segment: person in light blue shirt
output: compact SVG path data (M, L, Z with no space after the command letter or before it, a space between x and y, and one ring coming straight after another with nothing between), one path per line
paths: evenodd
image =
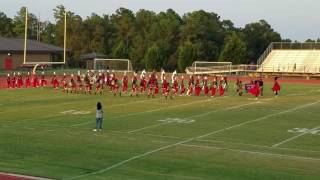
M96 118L96 128L92 131L102 131L103 116L103 112L101 103L99 102L97 103Z

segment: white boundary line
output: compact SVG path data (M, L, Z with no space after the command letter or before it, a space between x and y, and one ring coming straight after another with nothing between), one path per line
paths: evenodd
M63 178L67 180L70 179L75 179L89 176L103 173L115 168L132 161L163 150L176 146L187 143L200 138L209 136L218 133L237 127L251 123L260 121L268 118L271 117L290 112L296 110L311 106L320 102L320 100L315 102L292 108L287 110L272 114L264 116L260 118L253 120L251 120L235 125L208 133L206 134L184 140L171 144L166 145L150 151L140 154L119 162L103 169L93 172L85 174L75 176L67 178Z
M287 155L277 153L261 152L257 151L241 150L239 149L223 148L211 146L194 145L190 144L179 144L182 146L192 147L201 148L211 149L220 150L226 150L236 152L243 153L256 154L260 155L273 156L289 158L298 159L309 160L320 161L320 159L319 158L305 157L303 156Z
M293 140L297 138L307 134L311 132L320 128L320 126L316 127L307 131L303 133L292 137L284 140L280 142L273 145L271 146L273 147L277 147L283 144Z

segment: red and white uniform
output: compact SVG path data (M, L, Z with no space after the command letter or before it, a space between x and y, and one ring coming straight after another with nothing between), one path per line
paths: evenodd
M9 74L8 73L7 80L7 88L11 88L11 79Z
M218 87L218 83L215 77L214 79L211 86L211 95L213 98L216 94L216 92Z
M250 89L250 93L256 97L258 97L260 93L260 89L258 81L256 81L253 87L253 88Z
M175 94L177 94L179 90L179 86L178 81L176 77L175 76L173 82L172 86L173 94L177 95Z
M165 77L163 78L162 89L162 94L166 96L168 95L169 91L169 84Z
M193 76L190 76L188 83L188 88L187 95L190 96L191 96L193 92L193 88L194 82Z
M45 87L47 85L47 81L46 81L44 73L42 73L41 80L40 81L40 85L41 87Z
M53 87L54 89L55 87L55 89L59 87L59 83L56 75L55 76L55 72L54 75L52 79L51 83Z
M184 83L184 78L182 75L180 85L180 95L183 95L185 93L186 89Z
M11 86L12 88L16 88L17 86L17 81L15 73L14 73L13 77L11 79Z
M279 91L280 91L281 88L279 82L278 84L277 78L275 78L273 88L272 86L272 90L275 94L276 93Z
M68 84L67 79L65 73L61 81L61 83L63 91L63 92L67 90L68 88Z
M37 75L34 73L33 72L32 81L32 87L37 88L35 87L39 87L39 84Z
M25 88L29 88L31 85L31 78L29 73L29 71L25 81Z
M222 81L220 81L219 88L219 94L220 96L224 96L225 91L224 86Z
M200 78L198 75L198 77L195 84L195 94L196 96L200 96L201 90L200 82Z
M209 92L208 79L206 75L203 80L203 88L205 96L208 96Z
M122 79L122 92L126 93L128 90L128 76L125 74Z
M135 73L134 72L134 77L132 79L132 85L131 83L132 87L131 92L132 90L131 95L133 94L136 94L137 88L137 80L138 82L137 78L137 74Z

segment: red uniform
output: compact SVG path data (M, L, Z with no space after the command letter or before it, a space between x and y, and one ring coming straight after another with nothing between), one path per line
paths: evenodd
M217 89L218 85L217 81L215 80L217 79L214 79L211 86L211 95L213 98L216 94Z
M55 74L52 79L52 82L51 82L53 86L54 89L55 87L55 89L59 87L59 83L57 78Z
M274 82L274 84L272 90L275 92L280 91L281 88L280 85L276 79Z
M61 79L61 83L63 91L63 92L67 90L68 83L67 82L66 76L63 76L62 81Z
M176 95L178 93L179 89L179 85L177 80L175 79L174 79L172 87L173 93L174 94Z
M17 82L18 89L19 88L23 87L23 79L21 75L19 73L18 77Z
M31 85L31 78L29 74L28 75L26 78L25 83L25 88L29 88Z
M168 95L169 91L169 84L166 79L163 79L162 88L162 94L166 96Z
M142 78L140 82L140 92L142 93L146 91L147 82L145 78L146 77L142 77Z
M123 79L122 77L122 92L125 92L126 93L128 89L128 79L127 75L124 75Z
M208 96L209 92L208 81L206 77L203 82L203 88L205 96Z
M12 88L16 88L16 79L15 74L11 80L11 86Z
M260 88L258 83L257 81L251 89L250 88L250 93L256 97L258 97L260 93Z
M47 85L47 82L45 78L45 77L44 73L41 77L40 84L41 87L43 87Z
M132 79L132 88L131 92L132 90L131 95L133 94L136 94L137 88L137 76L135 75Z
M193 88L194 80L192 75L189 79L188 85L188 89L187 94L189 96L191 96L193 92Z
M9 75L7 78L7 88L11 88L11 79Z
M219 95L222 96L224 95L225 89L224 89L222 81L221 81L219 85Z
M39 86L38 79L37 75L35 74L33 74L32 81L32 85L34 88Z
M150 77L148 83L149 88L148 92L148 96L150 96L152 94L153 97L156 93L156 84L157 80L155 74L153 73Z
M180 95L183 95L185 93L186 89L184 85L184 80L182 77L180 84Z
M196 81L195 88L195 94L196 96L200 96L201 90L200 81L199 77Z

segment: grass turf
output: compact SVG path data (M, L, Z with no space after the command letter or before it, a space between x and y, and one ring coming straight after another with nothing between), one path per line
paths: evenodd
M313 134L309 132L303 133L291 133L287 131L296 128L303 128L320 130L320 118L319 112L320 104L320 85L282 84L282 90L279 98L274 98L270 88L270 84L266 84L265 91L265 96L256 101L252 96L246 95L242 97L236 96L231 87L226 97L209 98L203 97L177 97L172 100L167 100L159 96L154 99L149 99L144 96L138 97L114 97L109 92L102 95L87 95L65 94L50 88L40 89L0 90L0 171L59 179L320 179L320 132ZM103 132L92 132L95 122L95 106L97 101L101 101L105 112L104 128ZM89 114L72 114L81 111L90 111ZM62 113L70 110L75 111Z

